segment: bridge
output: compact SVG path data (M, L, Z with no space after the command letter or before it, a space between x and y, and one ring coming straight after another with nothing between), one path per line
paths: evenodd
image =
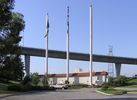
M96 62L112 63L115 63L116 75L117 77L120 76L121 66L121 64L130 64L137 65L137 58L123 57L115 56L101 55L93 54L93 61ZM22 55L25 55L25 66L26 74L29 75L30 71L30 56L45 57L45 49L35 48L25 47L21 47L22 53ZM85 53L70 52L70 59L73 60L87 61L91 60L89 59L90 57L90 55ZM49 51L49 58L55 58L62 59L66 59L66 52L64 51L49 50L48 53Z

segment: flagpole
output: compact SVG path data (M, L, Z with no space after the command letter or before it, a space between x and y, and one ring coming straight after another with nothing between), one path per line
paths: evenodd
M47 12L46 19L46 37L45 35L46 39L46 53L45 51L46 60L45 58L46 62L45 65L46 69L45 67L46 73L45 73L47 77L48 73L48 37L49 33L48 35L49 28L48 30L49 26L48 23L49 25L48 18L48 14Z
M66 42L66 47L67 51L66 58L67 58L66 63L66 78L69 83L69 5L67 8L67 29Z
M92 71L93 69L92 66L93 68L92 63L93 58L92 54L93 50L92 52L93 49L92 44L92 5L90 5L90 62L89 66L90 72L89 85L92 86L93 85L92 82Z

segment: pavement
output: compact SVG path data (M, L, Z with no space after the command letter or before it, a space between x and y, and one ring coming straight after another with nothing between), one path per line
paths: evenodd
M137 95L135 94L129 94L119 95L115 95L109 96L97 93L96 94L96 89L94 88L82 88L84 89L79 89L65 90L61 90L46 92L47 91L43 92L35 92L23 93L17 94L10 96L0 98L0 100L137 100Z

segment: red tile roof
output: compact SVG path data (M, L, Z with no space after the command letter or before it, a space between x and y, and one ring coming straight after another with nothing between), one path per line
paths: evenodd
M70 72L69 77L74 77L79 76L84 77L85 76L89 76L90 73L88 72L82 72L80 73L71 73ZM100 72L92 72L92 76L99 76L108 75L108 73L104 71ZM49 77L66 77L66 74L48 74Z

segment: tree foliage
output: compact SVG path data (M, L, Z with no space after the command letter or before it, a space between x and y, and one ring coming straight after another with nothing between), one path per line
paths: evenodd
M12 14L11 10L13 9L14 5L14 0L0 0L0 35L5 34L8 32L8 27L9 29L10 24L9 24L12 18Z
M21 80L23 76L23 64L20 57L21 51L19 47L19 43L21 40L20 32L24 29L25 25L25 23L23 19L23 15L19 13L12 12L12 11L14 4L14 0L0 0L0 78L6 78L8 80Z

